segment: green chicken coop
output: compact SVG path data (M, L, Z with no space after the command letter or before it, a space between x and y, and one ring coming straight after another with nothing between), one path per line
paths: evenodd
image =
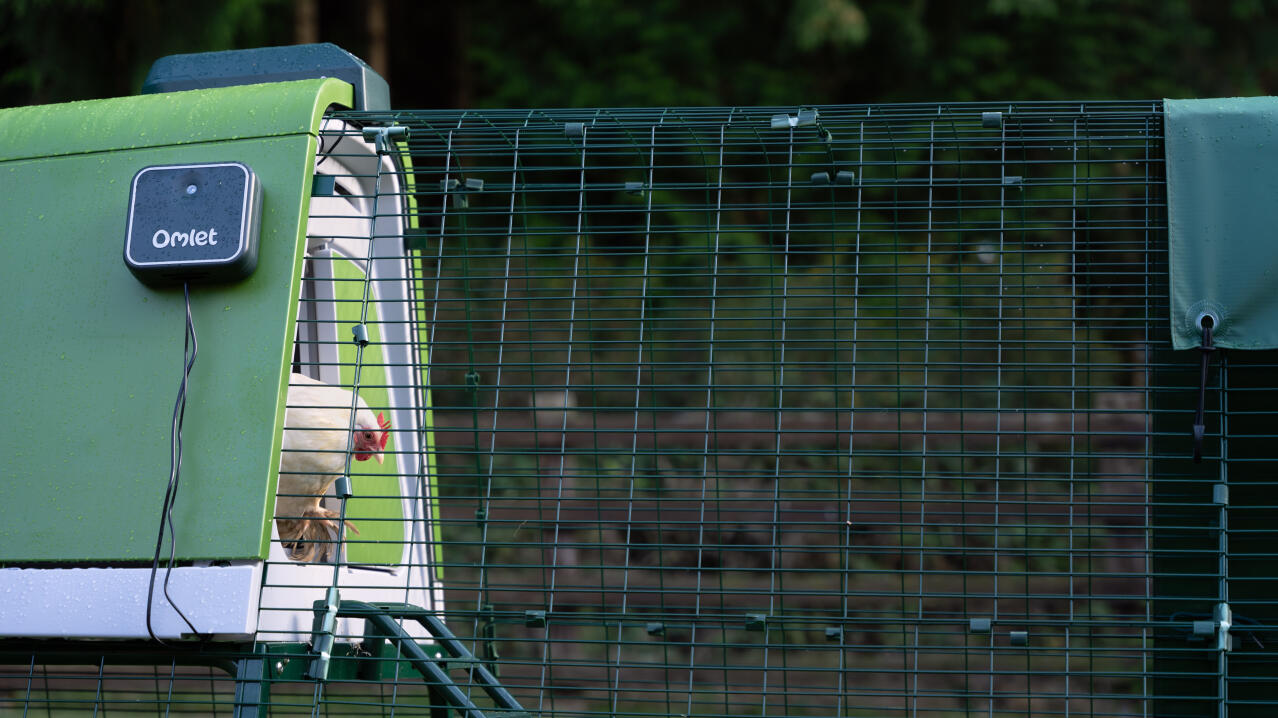
M0 353L12 410L0 446L11 459L0 487L0 714L198 714L652 716L1270 716L1278 704L1278 557L1273 514L1278 340L1273 153L1278 104L1273 98L1131 102L911 104L801 107L415 111L391 108L387 84L358 59L329 44L162 58L137 97L0 110L0 241L10 259L0 290L13 321ZM306 379L342 388L336 448L289 449ZM307 519L277 509L304 455L335 454L342 465ZM362 407L389 425L378 463L355 435Z
M351 388L393 425L384 462L352 465L348 514L364 516L358 541L346 546L335 585L353 598L407 602L430 609L441 600L431 534L436 525L428 391L411 297L419 280L399 248L406 216L405 172L383 137L344 132L345 123L325 117L331 107L384 108L387 86L362 63L331 45L294 50L236 53L219 66L178 56L156 63L142 97L9 110L3 113L5 240L40 245L25 270L9 274L5 295L13 312L41 317L28 342L5 349L4 366L12 386L38 397L20 424L41 427L40 443L10 431L3 450L16 459L5 485L2 560L8 604L0 634L38 638L179 638L194 634L221 641L267 636L286 641L311 630L310 589L334 584L333 566L289 562L275 533L275 495L287 385L292 372ZM188 310L200 343L184 401L179 475L171 477L171 432ZM234 258L186 258L176 240L206 226L229 247L239 232L255 235ZM156 532L167 487L176 489L160 551ZM277 66L273 84L242 84L264 64ZM218 218L219 191L243 205ZM126 227L154 257L124 243ZM222 177L209 168L230 164L236 177ZM364 342L352 343L351 326L364 330ZM314 79L302 79L294 66L305 66ZM253 177L253 198L241 172Z

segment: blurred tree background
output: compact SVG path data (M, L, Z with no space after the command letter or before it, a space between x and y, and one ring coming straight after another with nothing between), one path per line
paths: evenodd
M780 105L909 101L1117 99L1268 94L1278 81L1278 3L1261 0L875 0L559 0L436 2L393 0L0 0L0 107L134 94L153 60L167 54L330 40L362 57L390 80L395 106L413 108L718 105Z

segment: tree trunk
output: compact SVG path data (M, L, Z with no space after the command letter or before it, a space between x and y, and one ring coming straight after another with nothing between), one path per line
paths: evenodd
M318 0L294 0L294 15L295 19L294 32L294 42L298 44L311 44L319 42L319 21Z

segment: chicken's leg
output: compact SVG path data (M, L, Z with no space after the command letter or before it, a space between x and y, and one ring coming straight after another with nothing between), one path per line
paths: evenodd
M298 519L280 520L283 544L291 560L302 562L309 562L325 558L329 553L329 548L338 540L336 520L340 520L340 513L317 506L305 508ZM345 526L358 535L359 529L349 521L345 521Z

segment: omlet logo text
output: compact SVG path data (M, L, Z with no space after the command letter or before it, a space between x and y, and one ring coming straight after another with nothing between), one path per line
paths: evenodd
M197 231L193 228L188 232L169 232L163 229L157 230L152 238L152 243L155 248L160 249L167 247L210 246L217 244L216 238L217 234L216 229L211 227L208 231Z

